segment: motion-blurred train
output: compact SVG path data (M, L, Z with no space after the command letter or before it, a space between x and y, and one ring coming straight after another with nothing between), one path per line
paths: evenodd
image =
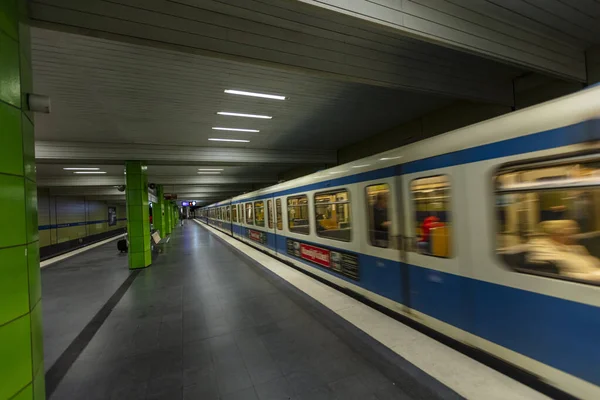
M240 196L200 209L200 220L274 256L357 293L459 341L482 350L531 373L555 387L579 398L600 399L600 87L591 87L581 92L373 156Z

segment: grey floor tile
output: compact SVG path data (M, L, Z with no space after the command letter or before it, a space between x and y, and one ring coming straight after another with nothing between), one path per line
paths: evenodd
M312 371L303 371L299 372L293 372L286 376L289 383L296 394L302 394L311 390L318 387L325 386L326 382L324 382L320 376L316 373Z
M221 400L258 400L258 398L253 387L252 387L245 389L232 393L225 395L221 396Z
M275 379L255 386L255 389L260 400L288 400L293 398L294 392L292 388L285 377L280 377Z
M219 400L219 396L218 389L214 387L209 387L201 385L195 385L193 386L185 387L183 390L183 399L188 400Z

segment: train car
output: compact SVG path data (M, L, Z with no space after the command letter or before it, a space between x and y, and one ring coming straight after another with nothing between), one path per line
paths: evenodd
M254 247L348 289L454 339L484 351L530 373L565 392L581 398L600 398L600 193L600 87L592 87L575 94L379 154L227 200L207 208L209 213L229 203L235 211L231 225L220 226L208 217L208 223Z

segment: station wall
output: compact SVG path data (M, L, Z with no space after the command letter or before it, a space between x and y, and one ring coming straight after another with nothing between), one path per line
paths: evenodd
M40 255L42 259L58 254L125 232L126 224L126 213L125 204L98 200L92 200L82 196L50 196L48 189L38 188L38 220L40 243ZM115 225L109 226L108 207L116 208L117 221Z

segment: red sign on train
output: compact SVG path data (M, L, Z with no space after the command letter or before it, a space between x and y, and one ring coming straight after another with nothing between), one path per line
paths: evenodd
M302 258L320 265L329 268L330 266L330 251L328 250L313 246L302 243L300 243L300 254L301 258Z

